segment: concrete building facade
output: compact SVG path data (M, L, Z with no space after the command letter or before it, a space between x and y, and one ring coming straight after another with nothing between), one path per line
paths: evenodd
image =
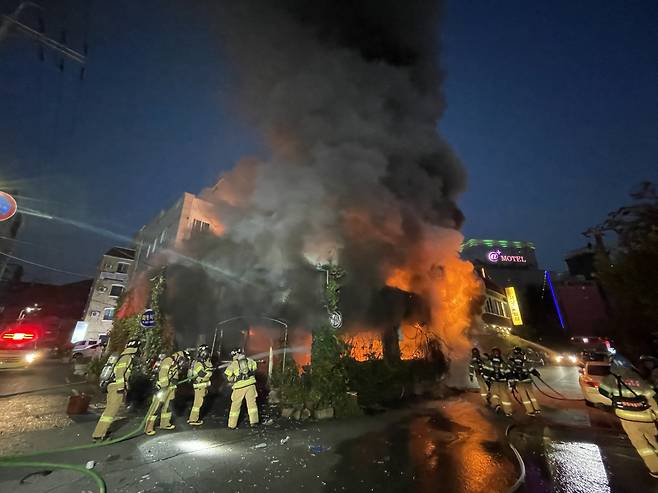
M106 252L98 265L97 274L94 280L85 311L84 320L75 328L74 339L81 340L88 339L97 340L102 336L107 335L112 326L118 299L127 288L129 280L134 268L135 250L121 247L113 247Z
M171 256L184 253L184 243L195 235L202 235L206 234L219 235L223 232L223 227L219 220L213 204L186 192L170 208L163 210L150 222L142 227L136 237L135 271L169 263Z

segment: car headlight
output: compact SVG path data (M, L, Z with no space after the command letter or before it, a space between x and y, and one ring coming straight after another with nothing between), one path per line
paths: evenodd
M577 357L573 355L569 355L568 358L571 363L577 363Z
M37 354L35 353L29 353L25 355L25 361L29 364L33 363L37 358Z
M561 363L564 358L564 356L560 355L556 355L554 358L557 363Z

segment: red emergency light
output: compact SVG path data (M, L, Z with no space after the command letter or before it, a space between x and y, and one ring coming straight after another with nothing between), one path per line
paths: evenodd
M33 340L37 336L33 333L19 332L15 332L13 333L7 333L3 334L2 338L6 340L8 339L18 341L29 340Z

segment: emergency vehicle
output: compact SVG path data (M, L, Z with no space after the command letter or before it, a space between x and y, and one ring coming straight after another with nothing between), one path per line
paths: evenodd
M40 328L34 324L17 322L7 326L0 331L0 370L7 369L17 369L26 368L33 364L40 357L40 353L38 344L42 336Z

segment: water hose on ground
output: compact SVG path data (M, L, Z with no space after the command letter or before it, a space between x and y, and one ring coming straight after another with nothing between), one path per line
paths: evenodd
M511 431L515 426L514 424L510 424L507 428L505 432L505 436L507 440L508 445L512 451L516 458L519 466L519 476L516 481L507 491L507 493L515 493L521 486L525 482L526 472L525 465L521 456L521 455L517 449L511 442L509 435Z
M128 440L143 433L144 427L148 418L148 414L142 418L139 426L125 434L116 438L100 442L79 445L44 451L39 451L11 456L0 456L0 467L44 467L48 469L59 469L76 471L93 479L98 487L99 493L107 493L105 482L100 474L83 466L77 464L63 463L52 463L36 461L25 461L20 459L41 455L74 451L98 448ZM190 377L179 382L178 385L188 382L193 379Z
M545 396L552 399L559 400L577 402L582 402L586 400L583 398L568 398L563 395L551 386L540 377L536 375L536 378L540 381L558 397L552 396L546 393L539 387L533 378L533 384L538 391Z

